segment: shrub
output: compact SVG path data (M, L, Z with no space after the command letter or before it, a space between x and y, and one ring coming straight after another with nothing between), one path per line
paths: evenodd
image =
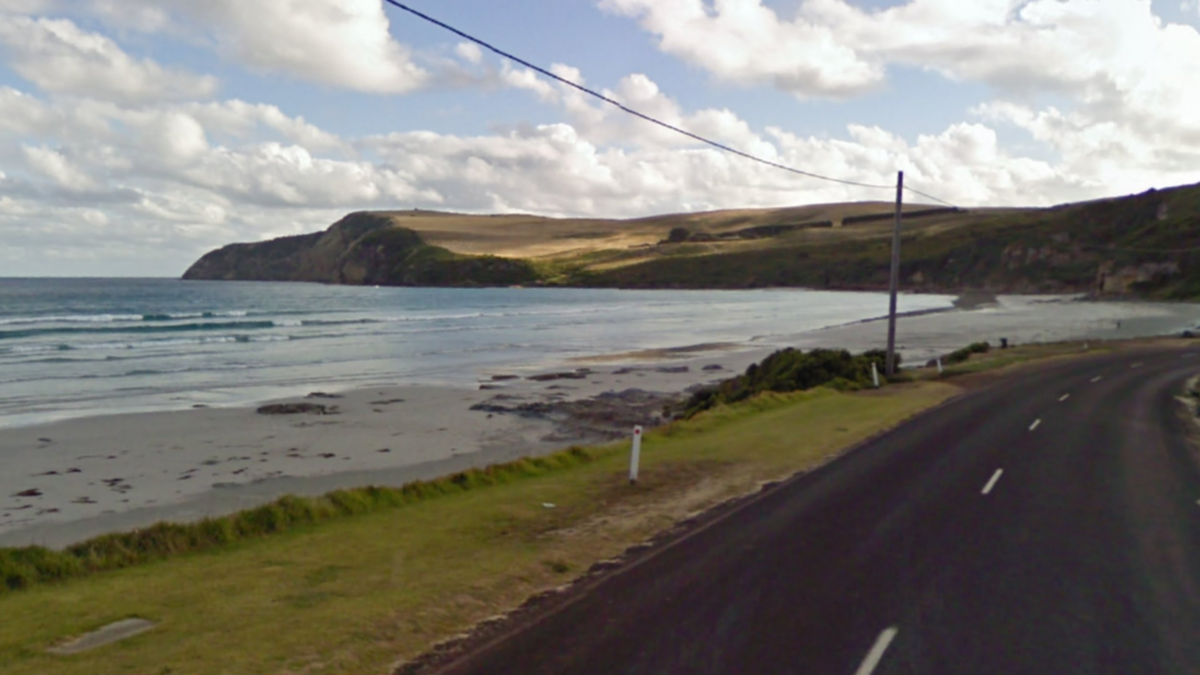
M979 353L987 353L990 349L990 344L987 342L976 342L950 353L945 359L946 364L955 364L964 362L968 360L972 354Z
M715 386L696 391L686 403L684 417L688 418L721 404L732 404L768 391L784 393L809 389L820 386L830 386L843 390L852 390L872 385L871 368L873 362L880 373L885 369L886 353L882 350L872 350L853 357L847 350L815 349L805 353L792 347L771 354L759 364L751 364L743 375L725 380Z

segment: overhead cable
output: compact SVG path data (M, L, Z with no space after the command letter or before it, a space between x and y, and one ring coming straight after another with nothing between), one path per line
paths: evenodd
M959 208L956 204L947 201L910 187L904 184L903 189L906 191L931 200L935 201L953 208Z

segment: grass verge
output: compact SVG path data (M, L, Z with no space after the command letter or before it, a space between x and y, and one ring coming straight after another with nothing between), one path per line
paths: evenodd
M0 549L0 594L22 590L41 584L58 582L102 572L209 550L334 519L392 509L450 494L542 475L592 461L597 457L598 451L573 447L547 457L523 458L512 462L461 472L436 480L414 482L399 488L369 487L335 491L319 497L309 498L288 495L270 503L222 517L209 518L186 524L161 522L147 528L99 536L58 551L36 546Z
M233 541L223 546L0 596L0 672L11 675L52 673L102 675L106 673L380 673L487 618L513 608L534 593L565 583L596 561L611 557L687 516L773 480L819 465L841 450L953 395L958 389L942 383L922 382L851 395L823 389L791 394L767 394L733 407L722 407L648 435L644 443L641 481L636 488L625 483L626 444L589 449L588 459L440 495L351 517L297 522L278 535ZM47 654L45 648L118 619L140 616L160 623L156 629L135 638L72 657Z

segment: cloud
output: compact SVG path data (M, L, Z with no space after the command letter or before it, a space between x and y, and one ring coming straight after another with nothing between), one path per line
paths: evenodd
M349 146L339 137L307 122L303 117L288 117L276 106L264 104L252 104L239 100L190 105L185 108L205 128L239 138L251 138L264 127L277 133L284 139L308 150L317 152L336 151L344 154L349 152Z
M0 0L0 13L27 14L35 14L49 9L52 5L51 0Z
M1087 184L1137 186L1196 180L1200 149L1200 89L1192 85L1200 58L1200 33L1193 26L1167 22L1154 13L1150 0L979 0L912 0L884 9L863 9L845 0L803 0L792 19L785 19L758 0L598 0L601 8L637 19L643 28L657 37L661 49L730 82L764 82L800 96L842 97L862 93L882 83L888 66L905 66L939 73L951 82L977 82L990 86L996 98L976 106L974 112L986 122L1014 125L1060 155L1059 171ZM787 78L786 73L797 69L819 71L821 77ZM1058 107L1038 106L1039 100L1058 100ZM791 45L808 43L807 51L796 51Z
M599 0L600 7L638 19L643 28L659 37L660 48L729 82L766 82L797 95L837 97L862 93L882 83L888 64L933 70L956 82L979 82L992 86L1003 100L1030 101L1043 96L1066 97L1088 118L1119 121L1131 130L1153 130L1158 136L1179 136L1191 140L1200 124L1193 112L1200 107L1200 89L1190 85L1200 56L1200 33L1192 26L1167 23L1155 14L1150 0L984 0L969 3L956 0L914 0L882 10L863 10L844 0L804 0L792 20L785 20L758 0L638 0ZM812 71L820 76L787 75Z
M572 126L591 143L633 146L684 147L697 143L676 132L632 116L566 85L551 83L530 70L504 67L499 78L508 87L532 92L543 102L558 105L565 111ZM622 78L614 89L602 89L599 93L665 123L769 159L774 156L775 149L751 131L748 125L729 109L702 109L690 114L684 112L678 102L661 91L657 83L644 74L635 73ZM587 84L578 69L562 64L555 64L550 71L569 81L582 85Z
M873 90L883 83L884 73L881 64L856 50L853 42L842 39L834 26L800 15L791 21L781 20L777 14L757 0L717 0L711 8L705 0L600 0L600 7L611 12L638 19L643 28L657 36L661 50L707 70L722 81L742 85L768 83L799 96L849 97Z
M63 188L75 192L91 191L97 188L97 182L88 175L60 152L46 147L37 147L23 146L22 148L28 165L36 172L50 178Z
M173 31L172 18L165 7L148 4L140 4L126 0L90 0L87 6L91 13L98 16L108 24L144 32Z
M202 2L179 0L97 0L93 9L121 25L129 25L123 16L132 11L143 12L144 29L169 30L209 43L228 58L252 70L267 73L283 73L301 80L370 93L396 94L409 92L429 84L430 74L414 62L410 49L393 39L389 31L389 21L379 0L310 0L302 3L291 0L209 0Z
M481 63L483 58L483 53L480 47L473 43L463 42L456 45L455 50L456 55L460 57L465 62L476 65Z
M147 101L204 98L212 94L218 85L215 77L195 75L179 69L167 68L148 58L134 59L108 37L83 30L67 19L38 19L0 14L0 41L10 55L9 65L20 75L45 91L134 103Z

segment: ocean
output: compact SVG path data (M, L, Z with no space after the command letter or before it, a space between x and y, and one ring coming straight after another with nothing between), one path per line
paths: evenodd
M485 374L550 367L580 356L718 342L763 346L781 345L797 333L879 317L887 312L886 294L782 290L742 291L626 291L603 289L475 289L379 288L287 283L181 281L172 279L0 279L0 427L26 425L78 416L247 404L319 389L327 391L370 385L421 384L472 385ZM902 312L950 307L951 296L907 295L900 298Z

